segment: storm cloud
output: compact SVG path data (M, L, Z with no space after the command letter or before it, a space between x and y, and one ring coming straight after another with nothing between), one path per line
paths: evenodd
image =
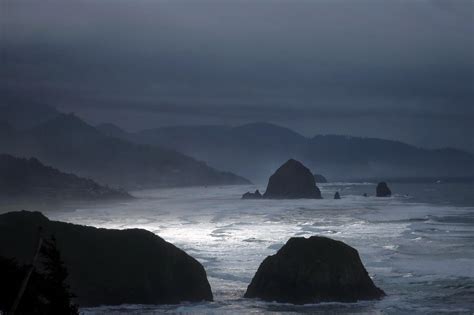
M132 130L169 125L202 124L238 124L255 121L268 121L290 127L307 135L336 133L397 139L425 147L453 146L474 151L474 47L473 0L441 1L375 1L322 0L312 1L190 1L112 0L81 0L63 1L7 0L2 2L2 21L0 89L3 96L19 96L54 105L61 109L75 112L92 122L113 122Z

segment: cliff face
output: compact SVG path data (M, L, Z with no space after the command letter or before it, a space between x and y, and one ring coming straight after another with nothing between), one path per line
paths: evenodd
M26 263L30 261L34 251L38 236L38 228L42 227L42 234L46 236L53 234L56 238L58 248L69 271L69 279L71 290L77 297L77 301L80 306L88 306L130 304L171 304L188 301L212 300L213 296L203 266L197 261L183 251L150 232L138 229L118 230L100 229L49 220L39 212L20 211L0 215L0 256L16 258L20 263Z

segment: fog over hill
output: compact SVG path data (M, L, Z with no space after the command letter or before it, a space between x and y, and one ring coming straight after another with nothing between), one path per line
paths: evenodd
M192 0L173 1L121 0L108 1L94 0L5 0L5 9L0 11L2 26L2 70L0 74L0 99L4 98L2 93L52 105L63 111L76 113L94 125L109 121L130 130L177 125L240 125L257 121L267 121L290 128L308 137L318 134L338 134L398 140L426 148L450 146L474 152L473 126L474 112L474 59L473 22L474 2L470 0L446 0L390 1L368 0L347 1L329 0L307 1L244 1Z
M248 183L245 179L229 173L219 172L214 169L229 171L257 182L265 182L280 164L291 158L299 159L315 173L323 174L330 180L349 180L421 178L433 179L474 176L474 158L472 153L450 148L425 149L397 141L372 138L353 137L344 135L317 135L313 137L306 137L290 129L265 122L258 122L233 127L224 125L174 126L149 129L137 132L128 132L113 124L104 123L94 127L73 114L62 114L52 107L34 104L29 106L25 104L19 107L9 106L0 107L4 121L0 121L0 142L4 152L20 156L34 156L55 167L97 180L102 183L129 188L229 184Z
M317 135L309 139L287 128L267 123L253 123L235 127L221 126L182 126L157 128L134 133L127 133L117 127L98 127L105 132L113 132L115 136L120 136L139 143L158 145L179 151L207 162L213 167L227 169L247 177L254 181L262 182L283 162L291 158L299 159L316 173L320 173L332 180L356 180L383 178L429 178L434 180L438 178L474 176L474 157L471 153L451 148L433 149L424 149L396 141L373 138L367 138L338 135Z
M0 144L1 152L23 157L35 157L48 164L66 171L94 179L101 183L130 189L152 187L167 187L205 185L220 185L249 183L247 180L234 174L213 169L204 163L170 149L164 149L156 146L133 143L127 140L107 136L73 114L65 114L61 113L46 121L39 120L36 125L31 128L18 130L8 122L0 123Z

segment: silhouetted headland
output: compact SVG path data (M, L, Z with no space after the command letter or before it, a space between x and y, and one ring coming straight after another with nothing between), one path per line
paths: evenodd
M129 189L210 185L223 185L250 184L248 180L232 173L223 171L219 171L202 162L178 152L153 145L139 144L105 134L96 128L88 124L74 114L55 113L41 118L34 124L29 114L27 129L18 129L11 125L9 120L0 125L0 145L2 153L6 153L18 156L33 156L47 164L65 171L96 180L97 182ZM21 117L21 113L17 113L16 118Z
M44 200L95 200L126 199L133 198L127 192L101 185L90 179L82 178L72 174L64 173L54 168L45 165L35 158L19 158L5 154L0 154L0 197L5 199Z

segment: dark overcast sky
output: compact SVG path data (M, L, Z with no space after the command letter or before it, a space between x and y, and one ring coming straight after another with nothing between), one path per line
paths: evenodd
M167 125L204 124L237 124L255 121L267 121L290 127L306 135L336 133L397 139L425 147L453 146L474 151L474 0L428 0L406 1L390 0L235 1L83 0L1 0L1 95L19 95L54 105L61 109L75 112L92 122L113 122L131 130Z

